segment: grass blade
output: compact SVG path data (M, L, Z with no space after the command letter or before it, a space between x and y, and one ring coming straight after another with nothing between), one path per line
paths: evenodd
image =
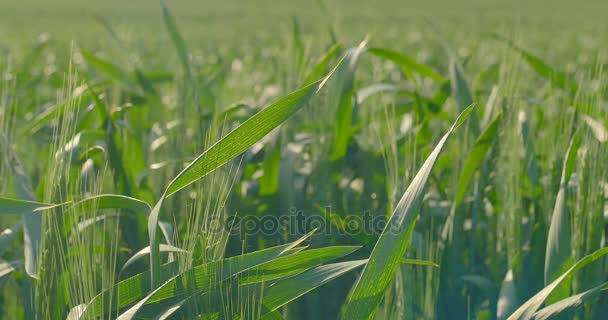
M429 261L414 259L402 259L401 262L403 264L413 265L422 266L433 267L437 268L441 266L440 265L436 263Z
M276 194L279 189L280 171L282 147L280 143L281 141L280 133L265 145L264 160L262 164L262 168L264 173L260 178L260 196L268 196Z
M141 214L149 217L151 210L150 205L144 201L134 198L126 196L113 194L100 194L102 195L93 196L82 200L76 203L80 212L105 209L118 209L127 210L137 214ZM173 240L172 233L172 227L170 224L160 221L159 226L168 245L171 245Z
M124 209L145 215L149 215L151 208L149 204L141 200L126 196L113 194L103 194L101 195L93 196L82 200L74 204L82 211L88 211L94 209Z
M417 73L422 76L427 78L432 79L438 82L442 82L446 80L438 73L431 68L416 61L410 57L401 53L392 50L387 48L370 48L366 51L371 54L386 60L388 60L393 62L400 66L405 74L408 75L412 73Z
M511 41L501 36L496 34L492 34L493 38L502 42L506 44L520 55L538 74L545 78L549 80L556 86L560 88L566 88L568 83L568 75L562 72L555 69L547 64L540 58L532 54L518 46Z
M266 320L283 319L277 310L282 307L324 284L353 270L365 264L368 260L356 260L324 265L305 271L294 276L277 281L264 289L263 293L260 319ZM220 292L216 291L210 294L215 297L210 298L200 294L188 298L189 301L183 300L179 302L177 307L173 306L166 310L163 314L171 315L188 302L191 303L198 303L193 300L206 298L205 303L209 304L209 300L216 300L221 301L220 295L226 295L226 288L219 290L225 292ZM198 316L207 316L219 311L215 310L204 310L204 313ZM243 290L251 285L239 287ZM219 310L220 315L223 312Z
M268 282L264 285L272 288L286 280L293 285L291 290L298 290L297 283L292 283L291 280L299 278L303 274L308 273L319 268L320 264L330 261L351 253L359 248L350 246L337 246L335 247L328 247L299 252L286 256L281 257L248 270L234 279L233 284L242 290L259 286L261 282ZM196 305L200 306L205 303L209 304L210 296L224 295L227 294L225 285L221 285L221 289L208 292L204 291L193 292L189 292L187 298L180 301L178 306L172 303L175 301L169 301L165 313L173 314L177 312L183 312ZM304 294L312 289L295 292L298 296ZM301 285L310 286L312 283L302 283ZM239 299L237 297L225 298L226 299ZM217 310L204 310L207 313ZM271 311L269 308L261 312L267 312Z
M0 215L14 214L18 215L31 213L35 211L40 211L46 208L51 208L56 205L42 203L34 201L29 201L17 199L8 198L0 197Z
M178 54L180 62L190 81L192 79L190 57L186 44L178 30L174 20L169 11L166 5L165 1L161 0L160 3L164 22L167 29L170 35L171 40Z
M279 281L264 291L263 302L264 307L271 311L276 310L281 307L296 299L320 286L340 276L365 264L368 260L356 260L320 266L290 278ZM261 319L269 320L270 312Z
M603 291L608 290L608 282L605 283L583 292L572 296L554 303L540 310L535 313L533 318L536 320L542 320L551 319L556 316L560 315L568 311L576 308L580 306L587 301L597 296Z
M160 284L160 261L158 248L159 242L156 234L160 211L165 198L193 183L240 154L246 150L294 114L309 102L311 98L319 92L325 85L342 63L343 59L327 76L286 96L257 113L243 123L213 145L199 156L174 178L152 210L148 222L148 231L151 250L151 282L154 288Z
M150 252L150 247L148 246L139 251L130 258L128 260L123 266L120 271L120 272L124 271L127 267L139 259L149 254ZM187 251L170 245L162 244L159 247L159 251L162 252L171 252L186 253Z
M547 285L570 267L573 263L571 242L572 243L570 216L566 206L567 192L567 186L574 167L574 163L581 140L581 135L577 132L572 138L564 160L560 182L559 190L557 194L549 228L547 242L545 258L544 281L545 285ZM551 302L565 298L570 295L570 283L563 283L551 296L548 300Z
M453 57L450 62L450 79L452 94L456 100L459 112L463 112L467 107L473 103L472 94L466 80L462 65ZM469 129L474 136L476 137L480 134L479 121L476 113L474 113L469 122Z
M250 270L239 279L240 285L263 282L273 280L300 273L326 262L345 256L360 248L357 246L334 246L308 250L279 258L254 268Z
M349 142L353 132L352 123L353 123L354 99L354 76L356 67L360 56L364 51L367 41L360 43L358 47L349 49L345 57L346 61L337 68L334 83L335 86L330 94L330 100L329 104L331 108L337 106L334 122L332 140L332 147L330 156L330 160L333 161L343 158L346 154Z
M319 59L313 68L304 79L303 83L308 84L313 82L322 77L327 71L331 59L338 55L340 51L341 47L341 43L337 43L332 46L324 56Z
M123 88L134 94L142 95L142 91L134 81L130 77L128 73L124 71L119 67L94 55L83 49L80 49L80 52L83 58L92 66L97 70L105 74L109 78L114 81L123 86Z
M24 245L25 267L26 273L30 276L35 278L37 274L38 256L40 249L40 244L42 233L41 227L42 223L42 217L32 209L32 211L25 211L21 212L24 231ZM26 175L25 170L12 147L10 145L8 139L4 133L0 133L1 142L0 146L8 166L12 172L18 197L23 200L28 202L32 202L36 200L30 178ZM9 205L5 200L4 205Z
M322 262L326 259L334 259L356 250L356 247L330 247L328 248L319 249L311 255L306 252L302 252L291 255L277 261L276 258L287 250L276 252L274 256L268 255L259 255L254 258L239 256L233 258L211 262L175 276L164 283L118 317L121 320L127 320L134 319L144 305L153 302L157 302L175 297L180 297L186 294L199 294L220 285L223 282L241 273L250 270L253 274L255 268L258 267L262 270L271 271L281 274L290 275L289 270L283 269L295 266L296 271L310 263ZM182 284L185 279L193 279L193 286L186 291ZM304 256L303 263L301 267L300 260ZM260 279L254 278L253 283ZM268 279L273 278L265 274Z
M225 136L198 157L171 182L166 191L166 197L172 196L171 195L196 181L232 159L242 153L267 134L282 123L308 103L312 97L322 89L334 72L333 70L326 77L295 91L260 111ZM340 62L336 69L342 64Z
M468 155L458 181L458 185L455 200L455 206L458 207L466 194L470 182L474 174L480 167L488 151L498 136L498 130L500 121L502 118L502 113L499 113L478 138L471 151Z
M546 299L561 282L570 275L580 269L602 257L608 253L608 247L605 247L594 252L586 256L577 262L565 272L531 298L514 312L508 319L511 320L526 320L531 319L534 314Z
M85 318L90 317L100 317L102 311L112 311L126 306L144 297L150 292L151 288L149 279L151 272L147 271L124 280L112 287L99 294L91 301L87 304L86 308L79 313L81 317ZM228 258L214 262L214 267L222 272L231 265L238 270L238 266L258 265L270 260L274 259L288 252L299 245L312 235L313 231L296 240L287 244L257 251L234 257ZM168 279L178 274L178 263L169 263L161 267L161 274L165 276L164 279ZM202 271L211 270L210 263L193 268L190 272L196 274L210 274Z
M382 83L377 83L366 87L359 90L356 95L357 105L361 105L365 100L371 96L379 93L388 92L397 92L400 90L398 86L392 84Z
M351 290L343 311L343 319L372 319L382 300L385 291L391 282L399 264L409 245L417 216L422 205L425 187L434 166L446 142L456 127L462 124L474 108L472 104L461 114L453 125L439 142L420 169L400 200L375 246L367 263L360 277Z

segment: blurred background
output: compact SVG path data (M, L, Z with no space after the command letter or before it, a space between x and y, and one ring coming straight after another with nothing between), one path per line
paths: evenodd
M331 19L338 31L345 36L357 39L375 29L380 38L402 37L411 25L420 27L429 22L472 37L478 33L504 27L506 25L527 25L526 33L535 33L541 31L557 31L561 34L583 29L588 30L599 28L598 33L606 30L605 13L605 0L570 1L566 0L461 0L457 1L435 0L378 0L373 2L360 0L326 0L323 5L317 0L301 1L281 1L267 0L245 1L174 0L167 2L183 30L185 37L192 41L202 41L210 39L221 39L228 42L246 42L275 33L278 28L289 29L292 16L298 16L303 31L317 34L324 33L324 20ZM0 4L0 43L7 44L33 40L39 33L48 32L59 40L74 40L95 43L103 33L103 28L94 18L100 16L115 24L123 26L124 31L139 35L150 34L153 41L164 36L158 1L144 0L123 1L119 0L96 1L68 0L2 0ZM453 30L453 21L458 21L457 30Z

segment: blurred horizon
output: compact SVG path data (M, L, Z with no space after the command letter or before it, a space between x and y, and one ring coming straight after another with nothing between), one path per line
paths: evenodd
M587 0L584 5L570 1L560 0L555 1L541 0L530 1L466 0L455 3L441 0L413 1L380 0L371 5L367 1L325 0L326 16L317 1L273 1L269 0L212 2L212 1L177 0L166 2L183 28L186 39L208 39L212 40L239 37L248 38L271 33L278 27L289 30L292 18L297 17L304 32L325 31L325 25L330 19L340 34L349 39L357 39L380 28L385 33L398 33L402 30L416 28L427 28L430 22L438 26L450 26L455 22L460 26L464 35L473 32L495 31L499 28L513 28L524 24L528 30L567 30L571 32L582 29L599 29L598 34L604 33L606 25L603 15L606 2L598 0ZM113 25L139 34L144 33L154 34L163 31L158 1L133 0L128 2L115 0L99 1L58 0L54 1L27 0L5 0L0 2L0 43L33 42L39 34L47 33L59 41L70 40L88 42L104 31L96 17L101 17Z

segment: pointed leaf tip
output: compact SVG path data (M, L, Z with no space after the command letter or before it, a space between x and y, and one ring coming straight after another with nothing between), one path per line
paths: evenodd
M466 121L477 105L478 104L474 102L465 109L458 117L453 126L451 130L453 130L457 129L460 125Z

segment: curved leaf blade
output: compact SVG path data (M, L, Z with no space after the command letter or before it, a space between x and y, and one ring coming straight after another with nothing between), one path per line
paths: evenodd
M283 306L307 293L324 284L338 277L367 263L367 260L358 260L354 261L350 261L330 264L321 266L302 273L296 276L282 280L264 290L263 303L264 307L269 311L273 311ZM269 317L271 312L266 313L268 314L262 316L262 319Z
M125 89L135 94L142 95L142 91L134 81L130 78L129 74L117 66L108 61L102 59L83 49L80 49L80 53L85 60L92 66L99 71L103 73L112 80L117 82L119 84Z
M374 48L369 48L367 52L383 59L390 60L398 65L408 74L411 72L420 74L422 76L434 80L438 82L446 81L441 75L431 68L425 65L418 62L412 58L408 56L393 50L386 48L382 48L376 47Z
M166 190L166 198L193 183L245 151L255 143L294 114L310 101L310 99L322 89L334 72L333 70L326 77L293 92L260 111L225 136L205 151L176 176Z
M559 315L569 310L575 309L583 304L587 301L597 296L603 291L608 290L608 282L606 282L593 288L578 294L572 296L554 303L536 312L533 317L536 320L541 320L552 319L552 317Z
M547 298L561 282L571 274L577 271L587 265L597 260L607 254L608 254L608 247L605 247L594 252L586 256L577 262L565 272L531 298L514 312L508 319L511 320L526 320L531 319L534 314Z
M257 142L306 105L325 85L346 58L343 58L331 72L323 78L296 91L282 98L254 115L217 142L199 156L174 178L150 213L148 221L148 232L151 251L150 255L151 263L151 282L155 288L160 284L160 260L158 247L159 243L156 232L161 209L164 199L198 180L240 154Z
M502 117L502 113L499 113L478 138L472 148L465 161L458 183L455 200L455 207L458 207L466 194L470 182L474 174L480 167L488 151L498 136L498 130L500 121Z
M564 159L559 189L556 198L548 234L545 258L544 280L545 286L557 278L562 273L573 264L571 241L572 236L571 231L570 215L567 209L566 203L567 193L567 185L573 170L574 162L581 140L580 130L572 138ZM570 296L570 287L569 283L563 283L549 299L550 303Z
M78 313L82 317L100 317L102 311L112 311L126 306L146 296L152 289L151 284L149 280L151 271L147 271L124 280L99 294L87 304L86 308ZM258 265L288 253L292 249L299 245L312 235L313 231L290 243L234 257L228 258L215 262L216 269L223 264L236 266L241 265ZM179 270L177 263L169 263L161 267L161 275L165 276L164 279L168 279L177 275ZM201 274L205 275L203 271L209 269L209 264L205 264L190 270L196 275L198 270Z
M150 253L150 248L151 247L147 246L136 253L130 258L125 263L121 269L121 272L125 270L126 268L139 259L143 258L144 257ZM187 251L170 245L162 244L161 244L159 248L160 253L161 252L167 252L186 253Z
M471 105L461 114L452 126L439 142L420 169L400 200L375 246L365 267L360 277L352 288L343 311L343 319L372 319L382 300L385 290L389 285L399 264L409 245L417 216L421 207L425 188L433 168L446 142L456 127L461 124L473 110L475 105Z
M38 258L38 254L40 250L40 245L42 233L42 217L32 209L32 211L24 211L21 213L22 217L22 222L24 230L24 245L25 267L26 273L31 277L37 278ZM21 200L32 202L36 200L30 178L26 174L25 170L15 151L10 144L5 134L0 131L0 136L1 140L0 147L13 176L18 196ZM3 204L10 206L7 202Z
M287 256L281 257L261 265L250 270L240 277L239 281L240 285L257 283L269 281L300 273L326 262L345 256L360 248L357 246L334 246L308 250Z
M297 272L311 263L313 264L322 262L326 259L334 259L349 253L356 249L352 247L331 247L319 249L311 255L306 252L300 252L275 261L279 255L285 253L288 249L278 252L274 252L274 255L259 255L255 258L244 259L241 255L228 260L228 259L211 262L175 276L164 283L118 317L121 320L127 320L134 319L143 306L152 302L157 302L191 293L199 294L220 285L223 282L233 277L246 271L250 271L254 274L256 268L269 270L273 270L278 273L289 274L284 268L288 268L290 264L295 267ZM186 289L181 285L185 279L193 279L192 287ZM269 280L274 277L268 277ZM260 279L255 279L255 282Z

